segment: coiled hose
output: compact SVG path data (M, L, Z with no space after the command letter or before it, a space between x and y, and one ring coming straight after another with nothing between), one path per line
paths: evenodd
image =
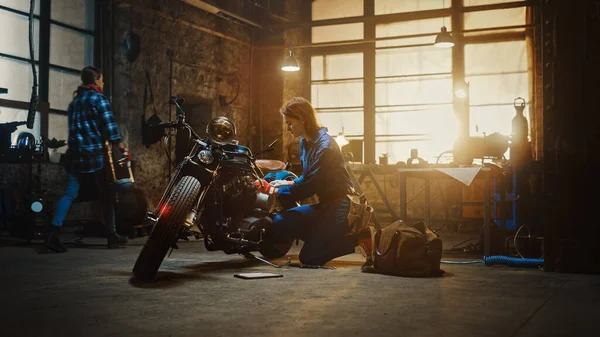
M467 261L441 261L441 263L446 264L476 264L483 263L488 266L497 265L506 265L520 267L534 267L543 266L544 262L544 258L518 258L506 256L484 256L483 260Z

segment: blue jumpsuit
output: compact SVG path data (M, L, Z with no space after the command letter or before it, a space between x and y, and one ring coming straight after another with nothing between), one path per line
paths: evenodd
M322 265L337 257L353 253L356 245L356 238L348 233L347 217L349 210L349 202L347 196L353 189L340 148L331 136L327 132L327 128L320 128L318 137L314 142L300 137L300 156L303 170L301 176L294 181L294 185L278 187L278 193L282 201L298 201L312 196L316 194L321 201L317 204L299 206L280 213L274 219L274 225L275 235L286 235L305 241L299 256L301 263L308 265Z

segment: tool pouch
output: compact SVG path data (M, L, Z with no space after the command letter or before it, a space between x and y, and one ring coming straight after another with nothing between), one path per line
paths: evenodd
M348 216L348 222L350 233L355 233L367 227L372 216L373 212L373 208L368 204L365 195L359 195L355 194L347 194L350 204Z

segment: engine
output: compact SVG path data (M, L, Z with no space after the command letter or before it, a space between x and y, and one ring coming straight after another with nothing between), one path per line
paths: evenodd
M239 170L228 172L223 170L216 181L221 188L212 189L214 194L209 197L210 201L205 204L205 209L202 216L201 225L202 230L205 235L205 244L208 250L222 250L226 253L235 253L243 251L243 247L255 248L263 238L264 231L269 227L272 222L271 214L276 207L275 197L257 192L253 183L256 179L250 175L240 175Z

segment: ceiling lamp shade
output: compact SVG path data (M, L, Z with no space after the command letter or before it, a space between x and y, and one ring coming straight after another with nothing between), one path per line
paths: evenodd
M293 55L292 51L290 49L289 54L289 55L283 63L281 68L283 71L292 72L299 71L300 68L297 60Z
M344 134L344 129L342 126L342 131L340 132L339 133L335 140L337 144L338 144L340 148L350 143L349 142L345 137Z
M441 31L436 37L435 41L434 46L441 48L446 48L453 47L454 43L452 35L448 32L446 27L442 25Z

